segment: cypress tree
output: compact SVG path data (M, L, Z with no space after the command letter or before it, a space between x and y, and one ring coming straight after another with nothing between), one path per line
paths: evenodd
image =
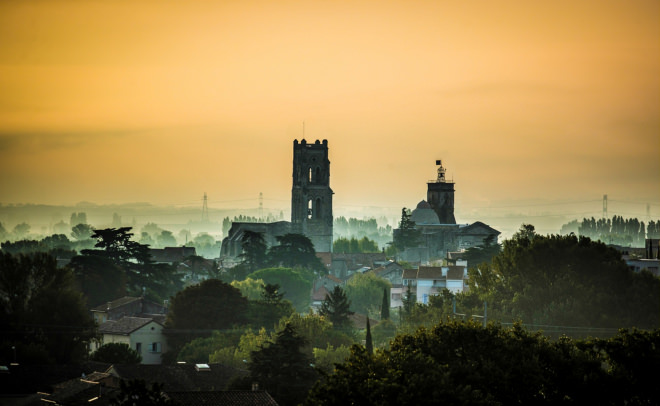
M385 320L390 318L390 310L388 290L387 288L384 288L383 299L381 307L381 320Z
M368 352L371 356L373 353L373 346L372 337L370 329L370 323L369 318L367 315L366 334L366 343L365 343L367 354Z

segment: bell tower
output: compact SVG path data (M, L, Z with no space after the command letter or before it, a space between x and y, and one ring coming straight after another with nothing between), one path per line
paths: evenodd
M446 180L446 170L442 165L441 160L436 160L437 170L437 180L428 182L427 197L427 201L438 216L440 224L457 224L454 215L454 182Z
M328 158L328 144L327 140L320 141L316 140L314 144L308 144L304 138L300 143L294 139L293 148L293 178L291 212L292 232L303 234L311 240L317 252L332 252L333 228L332 200L333 192L329 186L330 172L330 162Z

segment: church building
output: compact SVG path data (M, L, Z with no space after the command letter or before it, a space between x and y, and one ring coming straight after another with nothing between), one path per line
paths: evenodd
M415 225L415 229L419 231L420 237L417 246L407 248L400 255L398 259L413 263L426 264L439 259L446 258L448 252L459 251L474 246L482 245L487 238L491 236L496 240L500 232L489 226L479 221L471 224L457 224L454 215L454 182L446 178L446 170L443 166L441 161L437 160L437 179L427 182L427 199L421 201L411 213L410 219ZM402 234L400 229L394 229L394 240L395 244Z
M269 247L277 244L277 237L290 233L302 234L308 237L314 245L315 250L319 253L332 251L333 233L333 219L332 202L333 192L330 186L330 162L328 156L328 142L316 140L313 144L308 144L305 139L293 141L293 164L291 204L291 222L282 221L267 223L233 222L227 237L223 239L221 250L221 257L237 258L242 252L241 241L245 230L263 233L265 242Z

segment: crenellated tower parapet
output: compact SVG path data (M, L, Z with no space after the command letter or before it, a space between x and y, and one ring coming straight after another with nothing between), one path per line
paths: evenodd
M299 142L294 139L293 146L293 171L291 215L292 232L304 234L313 242L317 252L331 252L332 248L333 228L332 199L333 192L330 186L330 162L328 158L328 140L321 141L317 140L312 144L303 139Z

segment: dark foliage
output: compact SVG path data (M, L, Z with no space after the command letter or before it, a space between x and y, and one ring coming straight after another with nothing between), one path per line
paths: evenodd
M315 385L306 401L305 405L424 405L441 404L488 405L530 404L534 405L587 404L613 405L620 404L652 404L658 397L656 386L648 380L654 376L652 370L658 367L660 349L657 345L658 332L632 337L624 333L617 338L595 343L572 341L566 338L556 341L551 341L539 334L529 333L518 324L508 329L491 324L484 328L478 324L450 321L429 329L421 328L416 333L398 336L393 342L390 350L382 350L371 356L364 347L354 346L350 357L325 380ZM633 360L650 356L649 362L637 367ZM603 362L609 362L613 367L608 371L602 368ZM621 340L635 342L621 345Z
M178 404L167 397L163 392L163 385L155 383L149 387L144 380L132 380L127 382L120 380L120 394L109 403L113 406L177 406Z
M130 348L128 344L122 343L107 343L98 348L95 352L90 355L90 359L94 361L112 364L138 364L142 361L142 357L137 351Z
M344 291L340 286L335 286L333 290L327 295L320 308L319 313L333 323L334 329L345 329L351 327L351 322L349 317L354 313L350 309L351 304Z
M0 336L1 348L5 349L1 357L6 361L16 361L24 363L71 363L80 362L86 354L85 342L91 340L95 335L95 324L88 312L81 294L76 290L73 276L69 270L57 268L55 259L47 254L19 255L15 256L0 252Z
M234 389L247 388L247 384L258 383L260 389L268 391L279 404L283 406L300 404L305 398L309 390L317 379L318 375L312 365L312 358L301 350L307 345L305 339L297 333L288 322L283 329L277 333L274 342L263 346L251 354L251 361L248 365L250 375L246 378L233 384Z
M239 290L224 282L214 279L209 279L198 285L191 286L177 293L171 302L167 317L165 333L167 337L169 351L163 357L168 361L174 361L178 352L184 344L196 338L211 336L214 330L230 329L234 325L246 324L247 318L248 300L241 295Z

